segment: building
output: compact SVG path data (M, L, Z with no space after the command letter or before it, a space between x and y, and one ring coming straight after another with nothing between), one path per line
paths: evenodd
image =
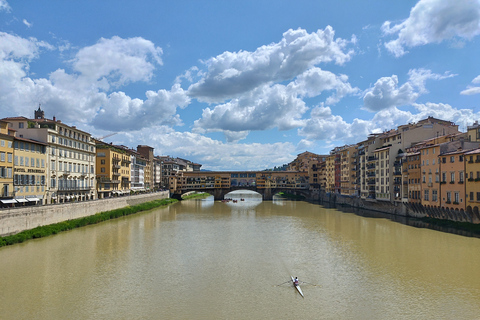
M48 119L44 117L44 112L39 108L35 112L35 117L31 119L24 117L15 117L2 119L9 122L9 127L13 129L17 132L17 137L43 142L47 145L47 174L47 182L46 201L43 203L60 203L72 201L82 201L96 199L95 176L95 160L96 156L95 147L95 142L89 133L78 129L74 126L69 126L56 119Z
M145 176L144 182L145 188L145 189L150 190L154 188L155 184L155 179L154 156L154 148L146 145L138 145L137 148L137 153L139 153L146 161L145 170L144 168Z
M475 214L478 218L479 214L480 202L480 149L475 149L465 153L465 168L466 188L465 187L466 195L465 193L466 204L465 202L467 212Z
M130 188L131 170L130 166L131 160L129 151L126 147L102 143L101 141L97 141L96 148L96 174L97 184L96 182L98 198L104 198L126 194L130 194Z
M137 191L142 192L147 190L145 180L145 173L148 169L148 160L146 159L140 154L133 150L131 150L130 158L131 160L131 190L137 192Z
M0 201L3 206L11 206L17 202L13 199L15 195L14 191L13 176L13 170L14 164L13 159L14 151L13 147L14 137L14 131L9 129L9 123L5 121L0 120Z
M24 138L15 137L14 144L14 184L15 200L22 205L43 204L47 203L46 197L48 176L47 175L47 156L46 151L49 144Z

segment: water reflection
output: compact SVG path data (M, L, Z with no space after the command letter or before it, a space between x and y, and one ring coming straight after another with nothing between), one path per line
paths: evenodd
M185 200L170 206L67 232L54 236L0 249L0 319L286 319L399 319L477 319L480 312L480 278L476 276L480 262L480 240L411 227L389 221L394 219L388 215L340 207L329 209L317 204L279 199L260 202L254 200L225 203L208 199ZM322 286L303 288L305 300L290 286L275 287L291 275Z
M355 215L367 218L387 219L396 222L406 225L419 228L425 228L437 231L449 233L464 236L471 237L480 238L480 232L471 231L463 230L450 226L444 226L437 224L428 222L415 218L396 215L380 212L367 210L359 208L354 208L347 206L324 204L322 202L322 206L328 209L335 209L343 212L356 214Z

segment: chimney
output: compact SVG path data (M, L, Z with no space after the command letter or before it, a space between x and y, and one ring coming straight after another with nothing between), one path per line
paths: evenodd
M53 120L55 123L56 119L56 118L57 117L53 116Z

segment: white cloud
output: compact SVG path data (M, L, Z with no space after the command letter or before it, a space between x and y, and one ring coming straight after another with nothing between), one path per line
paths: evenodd
M188 132L178 132L166 127L153 127L126 134L127 140L129 145L147 144L155 148L155 154L169 155L175 157L185 158L204 165L201 169L216 170L225 170L226 163L230 170L261 170L278 166L291 161L295 158L295 146L287 142L281 142L268 144L254 143L248 144L236 143L238 144L225 143L209 138L199 134ZM114 136L120 139L123 137Z
M397 57L403 56L406 52L405 47L413 47L433 43L439 43L446 40L454 40L459 38L468 40L480 34L480 0L420 0L412 9L408 18L404 21L398 24L391 26L391 21L386 21L382 27L383 35L398 35L398 38L385 43L385 47Z
M418 98L419 94L410 83L406 83L399 87L398 84L398 76L394 75L390 77L383 77L376 81L374 87L366 92L363 99L365 109L373 112L413 103Z
M281 41L260 47L254 52L241 51L237 52L225 52L218 56L205 61L208 70L203 74L201 80L189 87L189 95L201 101L219 103L269 83L290 80L317 64L333 61L338 64L342 64L349 60L353 54L352 50L345 52L349 42L342 39L334 39L334 30L329 26L324 29L310 34L302 29L293 30L291 29L284 33Z
M33 26L33 24L29 22L25 19L24 18L22 22L29 28Z
M43 48L49 50L53 47L45 42L33 38L27 39L6 33L0 31L0 110L3 114L8 115L14 110L20 112L30 111L32 105L36 105L38 103L35 99L31 99L35 92L35 82L27 77L30 62L38 57Z
M215 106L214 110L206 107L203 111L202 118L195 121L194 125L194 129L198 132L227 131L227 133L233 131L240 132L256 130L266 130L276 127L280 130L288 130L303 125L303 123L300 119L303 114L307 111L304 101L298 98L296 94L290 90L288 86L279 85L269 86L264 85L240 98L232 100L224 104Z
M395 107L413 104L420 95L428 93L428 91L425 86L426 80L441 80L455 76L455 75L447 73L443 75L433 73L429 70L425 69L413 69L408 72L409 80L404 84L399 86L397 74L390 77L383 77L376 81L373 88L366 90L363 100L364 100L364 109L374 112Z
M147 99L144 101L140 99L133 99L122 92L115 92L109 95L103 102L101 108L92 120L92 124L97 128L101 128L113 131L123 131L138 130L144 127L149 127L153 125L167 125L172 126L177 125L181 125L181 121L176 111L177 107L184 108L190 103L190 99L179 85L175 84L170 91L165 90L151 91L146 92Z
M169 90L147 91L145 100L133 99L121 91L108 93L111 87L137 81L147 81L152 78L155 64L161 64L161 49L157 48L150 41L140 38L122 39L118 37L100 40L94 45L80 49L72 61L75 72L70 74L61 68L52 72L48 78L35 79L28 77L29 62L38 57L42 48L52 49L54 47L35 39L26 39L5 33L0 33L0 103L2 114L31 116L33 107L41 103L47 115L56 117L64 122L87 125L91 124L98 128L115 131L136 130L142 127L161 124L178 125L182 123L176 112L176 108L184 108L190 103L190 99L178 83Z
M228 141L237 141L246 137L249 131L255 130L260 131L271 129L275 127L282 131L303 126L305 121L301 119L307 108L302 97L315 97L326 91L334 91L334 93L325 99L325 104L330 105L337 103L340 99L349 94L354 94L358 92L358 88L353 88L348 82L348 77L344 75L338 76L330 72L314 67L301 74L293 81L286 85L276 84L271 86L267 85L260 86L226 103L210 108L204 109L201 119L195 121L195 132L201 132L224 131ZM232 132L239 132L239 135L232 136Z
M468 86L467 89L463 90L460 94L465 95L469 95L480 94L480 87L470 86ZM473 82L471 83L476 84L480 83L480 76L478 76L471 81Z
M11 9L11 8L6 0L0 0L0 12L3 11L9 12Z
M162 63L161 57L162 49L156 46L150 41L139 37L125 39L115 36L110 39L106 39L102 38L94 45L80 49L72 62L75 70L90 81L105 79L112 85L117 86L121 86L132 82L143 81L149 81L153 76L153 72L155 69L155 63L161 65Z
M314 97L319 95L325 91L335 91L335 93L326 99L326 104L331 105L337 103L339 100L347 95L356 94L360 90L357 88L352 88L351 84L348 81L348 76L344 75L340 75L338 76L331 72L322 70L321 68L314 67L299 75L294 82L290 83L289 86L296 94L302 97Z
M441 119L454 122L460 126L464 124L469 124L473 123L474 119L478 119L479 115L474 113L471 109L459 109L455 108L448 104L440 103L426 103L424 104L412 104L418 112L412 116L412 121L417 121L430 116Z
M332 141L340 141L353 143L354 142L358 142L371 132L371 129L367 121L356 119L350 124L348 123L340 116L332 114L332 110L328 107L322 106L318 106L311 110L311 117L306 121L306 125L298 131L299 135L305 137L310 140L324 140L328 143Z

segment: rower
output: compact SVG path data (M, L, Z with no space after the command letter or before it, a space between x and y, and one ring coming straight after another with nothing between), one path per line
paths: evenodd
M299 281L297 277L295 277L294 284L296 286L300 285L299 284Z

